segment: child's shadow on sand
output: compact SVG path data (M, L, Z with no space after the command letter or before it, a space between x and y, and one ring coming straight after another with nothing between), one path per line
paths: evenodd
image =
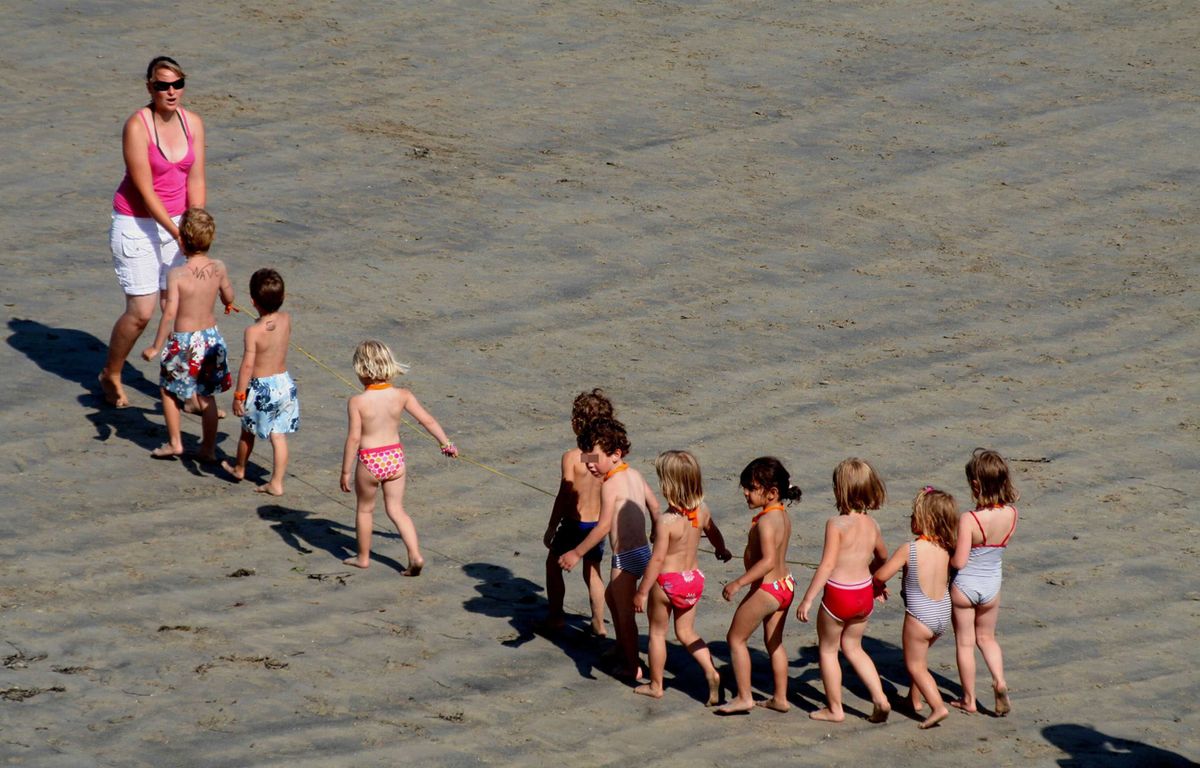
M506 567L489 563L476 562L462 565L463 572L478 582L475 586L478 595L465 601L463 607L470 612L506 619L516 632L516 637L502 641L501 645L516 648L532 640L539 634L536 630L539 619L545 615L548 603L541 594L543 588L530 580L516 577ZM596 652L588 647L594 644L596 638L569 627L560 631L542 634L573 660L581 676L590 679L594 679Z
M1197 765L1180 754L1139 742L1106 735L1089 726L1076 724L1060 724L1044 727L1041 734L1052 744L1061 750L1068 753L1069 757L1057 760L1057 764L1065 768L1182 768Z
M263 504L257 510L260 518L271 523L271 528L287 544L302 554L310 554L316 550L322 550L335 558L340 563L346 558L357 554L357 545L353 527L333 520L313 516L307 511L295 509L276 504ZM373 551L371 555L372 562L382 564L401 573L407 567L392 558ZM399 538L398 534L391 534L375 530L374 538L384 537Z

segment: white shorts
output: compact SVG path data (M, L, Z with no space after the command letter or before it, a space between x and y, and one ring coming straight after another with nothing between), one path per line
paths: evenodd
M152 218L134 217L113 212L110 233L110 245L115 273L125 294L132 296L152 294L165 289L167 274L172 267L184 265L185 259L174 238ZM177 225L181 217L176 215L173 220Z

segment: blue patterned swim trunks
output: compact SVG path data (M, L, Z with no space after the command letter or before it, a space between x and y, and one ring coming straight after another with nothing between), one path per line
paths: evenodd
M199 331L171 333L160 355L160 385L180 400L189 400L195 393L206 397L230 389L232 381L227 362L227 355L225 343L217 327L213 327Z
M267 438L273 433L294 433L299 429L300 411L297 388L288 371L271 376L251 379L249 385L245 404L246 410L242 420L243 431L254 433L258 438Z

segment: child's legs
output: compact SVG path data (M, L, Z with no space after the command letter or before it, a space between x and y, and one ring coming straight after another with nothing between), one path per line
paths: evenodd
M237 449L236 460L236 468L244 474L248 461L254 447L256 438L254 433L243 429L240 435Z
M973 712L976 706L975 699L975 646L976 642L975 621L976 609L956 586L951 586L952 604L952 622L955 634L956 658L962 690L961 707Z
M180 407L178 402L173 394L165 388L160 388L165 425L167 432L168 442L172 449L178 452L182 452L181 422Z
M289 450L286 435L282 433L271 433L270 440L273 450L273 471L272 480L277 480L281 483L285 473L289 458Z
M817 622L819 665L829 711L834 715L839 717L843 716L841 684L842 686L842 674L838 655L843 627L825 608L818 608L818 618Z
M548 607L547 617L548 621L558 624L562 622L564 615L565 586L563 572L558 563L559 554L552 548L547 553L545 564L546 584Z
M215 458L215 447L219 422L218 411L215 398L211 396L197 395L197 400L201 409L202 431L201 456L208 458Z
M998 690L1003 691L1007 689L1004 673L1002 651L996 639L996 631L1000 602L1000 598L998 594L991 602L978 606L975 612L974 624L976 643L980 650L993 679L993 686Z
M623 660L630 674L635 674L639 665L637 644L638 632L632 603L637 587L637 579L630 573L615 567L611 569L610 581L607 591L608 603L611 610L618 643L622 653Z
M604 619L605 607L605 586L600 571L600 561L591 561L584 559L581 571L582 577L587 587L591 611L591 625L594 633L598 635L605 635Z
M928 668L928 652L935 639L931 630L911 615L906 613L904 618L902 640L906 668L911 677L913 686L930 705L935 714L944 710L945 706L933 677Z
M373 513L376 495L379 484L365 467L359 463L356 469L355 479L356 499L356 535L358 551L356 561L360 567L366 567L369 562L373 525Z
M853 667L855 671L869 691L873 702L878 707L887 706L887 700L882 688L882 684L875 665L861 644L868 623L866 619L859 621L846 623L841 634L841 650Z
M760 589L754 589L740 603L735 613L727 634L727 641L737 686L735 701L729 704L753 705L753 698L751 688L751 664L748 646L748 640L756 628L767 617L778 610L779 605L777 599Z
M652 688L660 692L663 687L663 676L667 654L666 637L670 615L668 598L660 587L656 584L651 589L648 602L648 618L649 622L648 639L649 674Z
M788 662L786 650L783 645L783 632L788 612L785 608L775 611L762 621L764 642L769 655L774 685L773 701L776 706L787 707L787 696L788 678L787 674Z
M682 612L674 608L674 622L676 638L689 652L702 669L709 687L709 696L706 702L708 706L715 705L720 699L720 677L715 668L708 646L695 630L695 623L698 606L694 606Z
M403 499L407 473L403 472L398 476L382 483L386 514L396 527L406 546L410 567L422 565L424 561L420 553L418 538L414 523L403 507Z

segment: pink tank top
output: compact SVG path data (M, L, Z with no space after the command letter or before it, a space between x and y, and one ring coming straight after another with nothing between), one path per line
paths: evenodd
M181 106L178 111L187 141L187 151L182 159L174 163L168 160L157 143L155 134L146 120L145 112L139 110L148 132L148 155L152 174L154 191L171 217L181 215L187 208L187 177L195 159L192 133L188 128L184 110ZM113 197L113 208L116 213L143 218L152 217L141 195L126 168L126 174Z

